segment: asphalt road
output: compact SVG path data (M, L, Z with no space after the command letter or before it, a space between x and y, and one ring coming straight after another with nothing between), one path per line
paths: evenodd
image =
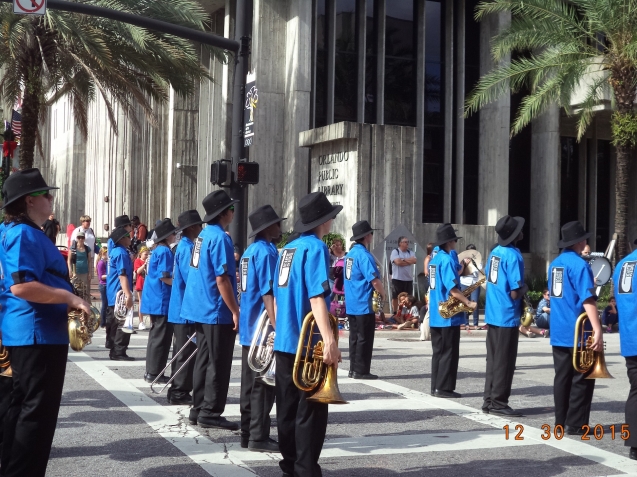
M617 334L605 335L607 343L606 359L614 380L597 380L592 408L591 427L599 423L598 436L604 431L603 439L586 441L572 437L542 439L542 425L553 425L552 360L549 339L521 337L510 405L524 412L524 417L511 421L480 413L485 367L485 332L462 332L460 368L457 391L464 396L459 400L439 399L428 395L432 344L419 341L418 331L377 332L372 371L381 377L378 381L359 382L347 378L347 332L341 336L340 345L344 358L339 375L339 389L350 405L331 406L327 436L320 462L325 476L351 477L392 476L507 476L520 472L525 476L566 476L637 475L637 461L630 461L620 433L629 386ZM132 363L110 362L104 343L104 331L98 330L92 343L81 353L70 351L63 397L47 475L60 477L113 475L118 476L279 476L278 455L252 453L240 448L238 432L205 429L188 425L186 406L168 406L165 397L152 395L143 379L147 330L133 334L129 354L138 360ZM239 407L240 348L237 343L226 417L238 421ZM271 435L276 438L276 421L273 417ZM610 425L616 425L615 440L611 435ZM502 427L509 423L509 439ZM514 440L520 429L523 440Z

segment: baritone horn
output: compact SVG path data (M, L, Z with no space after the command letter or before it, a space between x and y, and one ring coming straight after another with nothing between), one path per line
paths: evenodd
M521 325L526 328L532 325L534 318L534 309L529 298L527 294L524 294L523 299L523 304L522 313L520 319Z
M306 400L326 404L347 404L348 402L343 399L338 388L336 372L336 367L323 363L324 344L316 321L313 312L309 312L304 318L299 338L293 369L293 381L297 388L307 392L315 392ZM338 343L338 319L328 312L329 322L334 338ZM315 337L319 340L314 345Z
M252 340L247 359L248 366L255 372L260 373L267 369L265 374L256 378L266 384L271 386L275 386L275 379L276 361L274 358L274 344L275 332L270 324L268 315L265 309L258 318L254 335Z
M12 371L9 353L7 349L2 345L2 341L0 339L0 377L7 377L12 378Z
M578 318L575 325L575 332L573 358L573 365L575 370L581 373L586 374L585 379L615 379L609 372L606 365L603 351L598 352L590 349L590 347L593 343L594 339L594 332L585 329L585 324L589 319L586 313L582 313ZM590 333L587 338L587 333Z
M91 313L86 313L79 309L71 309L68 313L68 323L69 343L71 348L75 351L82 351L84 347L91 343L93 333L99 329L99 311L91 305L90 307ZM71 281L74 293L85 301L91 304L91 295L85 282L76 278Z

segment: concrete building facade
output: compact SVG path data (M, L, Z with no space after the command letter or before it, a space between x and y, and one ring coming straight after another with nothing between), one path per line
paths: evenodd
M250 68L255 72L259 98L254 114L254 140L245 155L261 166L260 184L249 187L248 210L269 202L293 225L299 199L309 191L323 190L346 208L335 229L347 237L354 220L365 218L382 231L374 236L376 243L401 223L411 230L421 244L433 241L438 224L451 221L464 238L459 247L473 243L485 254L496 239L494 224L504 214L525 216L524 241L520 244L530 272L541 276L557 252L560 224L579 218L593 232L592 249L602 252L612 236L614 213L614 153L610 141L610 102L604 102L584 140L576 142L574 120L556 107L547 112L518 136L509 138L510 125L521 95L508 95L469 118L462 117L464 99L479 77L493 66L489 49L489 40L511 21L505 14L477 24L473 19L476 0L253 0ZM201 83L192 98L180 98L171 93L169 103L156 106L156 125L151 125L139 114L140 129L118 114L118 134L113 133L99 99L91 108L88 140L81 139L64 98L51 107L44 129L45 152L36 162L49 181L62 187L57 196L56 211L62 223L76 222L83 213L91 214L97 235L106 236L116 214L138 215L150 226L159 218L176 216L189 208L202 209L201 199L215 187L209 182L211 162L230 157L233 59L224 65L202 48L202 60L216 80ZM230 0L206 0L212 32L234 38L234 2ZM637 237L637 191L631 191L629 237ZM637 184L637 166L630 174Z

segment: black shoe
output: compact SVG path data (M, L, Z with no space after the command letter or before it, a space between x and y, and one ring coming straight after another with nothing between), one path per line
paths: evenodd
M576 427L567 425L565 427L565 431L567 435L584 435L586 431L580 427Z
M192 397L190 394L186 393L181 395L169 394L167 398L169 404L174 405L192 405Z
M637 460L637 447L631 447L630 450L629 454L629 458L633 460Z
M155 375L153 375L149 373L145 373L144 376L144 380L149 383L153 383L153 381L158 377ZM164 375L163 374L157 382L158 383L167 384L170 378Z
M248 448L250 451L257 452L265 452L278 453L280 452L278 442L270 438L270 439L263 441L255 441L253 440L249 441Z
M522 416L522 414L507 406L507 407L499 409L494 408L490 408L488 412L495 415L511 417L515 417Z
M436 388L434 395L435 397L450 398L461 398L462 396L461 394L453 391L449 391L437 390Z
M197 422L200 427L205 428L217 428L229 430L238 430L240 427L238 423L229 421L224 417L212 418L198 417Z
M488 414L490 413L491 408L489 407L482 407L481 409L483 413Z
M121 355L117 355L113 354L109 356L111 360L120 361L133 361L136 359L133 357L131 357L125 354Z
M189 417L188 419L190 424L193 425L197 425L199 410L197 409L191 408L189 413ZM247 448L247 443L246 446Z
M350 370L348 373L348 377L351 378L352 378L353 374L353 371Z
M112 342L106 342L105 344L105 348L110 349L112 349L114 345Z
M371 380L373 380L378 379L378 376L370 373L364 374L353 372L351 377L354 379Z

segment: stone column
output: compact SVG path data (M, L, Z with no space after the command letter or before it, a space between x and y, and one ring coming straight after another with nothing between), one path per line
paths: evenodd
M532 123L531 180L531 217L525 218L530 225L530 248L532 255L532 269L534 273L541 274L546 273L548 265L558 252L557 243L560 233L560 163L559 108L555 105Z
M509 185L509 156L510 110L510 95L506 94L498 100L488 105L480 111L480 118L479 131L480 135L479 154L479 168L478 223L486 225L495 225L499 217L505 215L508 211ZM500 32L510 24L510 14L503 13L491 16L481 22L481 45L480 74L484 75L496 66L492 59L490 48L491 38ZM511 58L505 58L503 62L508 62Z

